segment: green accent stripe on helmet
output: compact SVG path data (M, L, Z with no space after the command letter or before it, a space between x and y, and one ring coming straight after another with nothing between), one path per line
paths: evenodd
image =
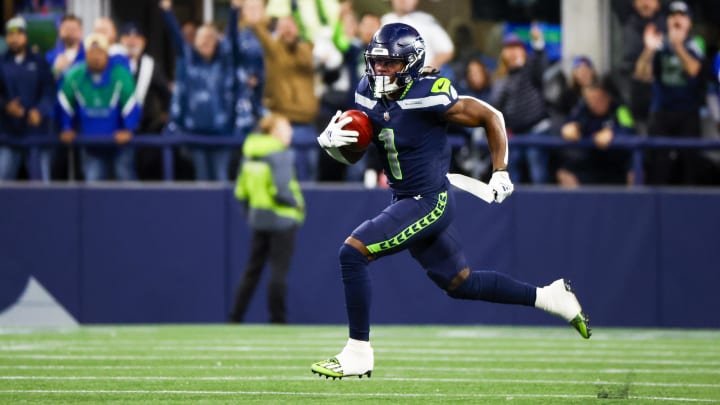
M372 244L366 247L371 254L376 254L383 251L398 247L415 235L431 225L441 218L445 210L447 202L447 190L438 195L438 200L434 209L430 212L388 240Z

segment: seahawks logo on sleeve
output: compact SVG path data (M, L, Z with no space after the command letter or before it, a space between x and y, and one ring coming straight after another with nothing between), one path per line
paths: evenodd
M458 96L457 92L449 79L442 77L432 77L428 76L415 81L411 84L412 88L407 92L407 96L397 101L397 103L403 110L422 109L440 112L444 112L457 102Z

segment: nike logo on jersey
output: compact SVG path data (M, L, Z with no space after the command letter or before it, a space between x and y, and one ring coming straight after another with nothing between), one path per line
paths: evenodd
M450 94L449 92L451 87L450 82L450 80L446 78L440 78L435 81L431 90L432 93L445 93Z

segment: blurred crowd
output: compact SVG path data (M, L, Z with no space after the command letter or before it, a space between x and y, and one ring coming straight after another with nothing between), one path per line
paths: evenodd
M633 13L623 20L622 63L619 70L602 75L588 56L573 55L569 77L557 68L563 61L549 61L541 25L533 25L528 41L512 33L503 36L499 55L483 54L468 29L451 36L433 16L417 9L418 0L391 0L392 11L384 15L356 14L351 1L339 2L339 15L329 15L322 1L315 1L319 27L305 23L296 0L289 0L289 15L269 17L265 0L232 0L228 21L222 32L214 24L197 24L176 19L171 0L157 2L175 54L174 73L170 79L145 50L148 39L139 23L127 21L118 26L106 16L92 22L92 33L83 38L83 24L89 23L70 13L59 20L57 45L43 56L28 47L27 22L19 15L5 23L6 52L0 59L0 134L11 137L58 136L67 147L21 148L0 143L0 181L21 178L48 181L72 177L87 180L162 180L162 155L159 148L133 146L133 136L170 136L187 134L243 140L256 131L257 122L271 113L286 118L291 124L295 172L300 181L364 182L369 187L385 184L376 153L370 148L361 162L347 168L321 153L314 140L336 110L353 109L355 85L366 70L363 53L374 32L384 23L403 22L416 27L427 43L426 63L453 80L459 93L481 99L503 112L510 137L557 137L568 142L564 148L513 147L510 156L511 177L519 183L554 184L570 188L585 184L633 184L631 151L611 147L615 140L627 137L703 138L718 130L704 126L701 117L706 111L720 123L719 100L720 56L707 56L704 40L693 33L693 11L684 1L632 0ZM720 160L711 152L688 149L646 150L643 161L647 184L720 185ZM191 145L175 149L175 178L226 181L235 177L242 147ZM482 129L450 128L455 143L451 170L484 179L491 167ZM114 146L94 145L73 146L76 139L114 139ZM590 140L591 148L571 146L580 140Z

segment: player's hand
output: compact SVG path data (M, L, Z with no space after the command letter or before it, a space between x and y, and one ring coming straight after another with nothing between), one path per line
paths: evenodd
M338 110L326 128L317 139L320 146L326 149L331 148L336 148L352 144L357 142L358 132L353 130L344 130L343 127L347 124L352 121L352 117L347 117L338 122L338 119L342 113L342 112Z
M506 170L500 170L498 171L494 171L488 184L493 190L495 194L495 201L499 203L503 202L507 197L511 195L514 190L514 186L510 179L509 174Z

